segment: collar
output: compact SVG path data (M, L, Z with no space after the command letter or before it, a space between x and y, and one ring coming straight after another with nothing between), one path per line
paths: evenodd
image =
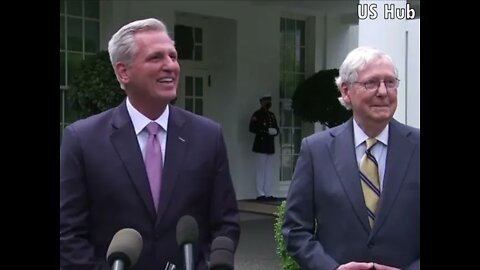
M127 96L126 102L127 110L133 123L136 135L137 135L153 120L151 120L138 111L131 103ZM161 126L166 133L167 130L169 114L169 106L168 104L165 108L164 112L156 119L153 121L155 122Z

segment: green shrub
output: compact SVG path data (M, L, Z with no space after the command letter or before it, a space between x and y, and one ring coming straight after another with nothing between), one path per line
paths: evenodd
M288 255L285 245L284 239L282 233L282 225L285 217L286 201L284 200L278 207L276 214L277 215L274 226L274 233L276 244L276 251L277 255L281 258L282 270L300 270L299 266L292 257Z
M292 107L294 114L304 121L311 122L318 122L330 128L338 125L349 119L352 115L352 111L345 108L339 103L338 98L341 94L338 89L335 83L335 79L339 74L339 69L328 69L319 71L300 83L297 87L292 97Z
M73 110L77 112L81 118L89 116L100 112L118 105L126 97L125 93L120 87L110 62L108 51L101 51L96 54L85 59L81 64L79 71L74 77L69 89L68 100Z

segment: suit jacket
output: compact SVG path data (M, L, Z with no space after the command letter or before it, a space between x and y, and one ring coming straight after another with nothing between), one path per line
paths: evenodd
M132 122L128 114L125 101L120 106L72 124L65 129L60 154L60 265L63 270L74 269L110 269L105 262L107 249L114 234L122 228L133 228L143 236L143 249L134 270L155 270L164 269L167 261L175 264L177 269L183 269L183 251L176 243L176 224L183 215L192 215L199 225L199 237L198 244L194 246L195 269L207 269L211 240L220 235L231 238L237 246L240 231L238 209L230 174L225 144L220 126L212 121L171 105L168 126L164 167L158 214L155 210L145 167Z
M253 145L252 151L258 153L274 154L275 150L274 143L274 137L278 135L279 133L278 123L277 122L274 113L261 108L259 110L255 111L250 120L249 127L249 131L255 134L254 144ZM271 135L267 132L269 128L274 128L278 131L276 135Z
M355 153L353 129L353 120L351 119L340 126L304 138L287 199L286 215L282 230L288 251L303 269L331 270L342 264L352 261L363 262L374 262L403 269L419 269L420 261L420 131L391 119L389 126L389 138L383 187L374 225L370 230Z

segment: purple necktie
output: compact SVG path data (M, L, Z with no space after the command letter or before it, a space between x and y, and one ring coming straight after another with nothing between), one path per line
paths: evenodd
M150 187L156 211L158 210L158 206L160 191L162 171L162 155L161 146L157 134L159 126L156 122L150 122L146 127L149 134L146 149L145 163L147 174L149 179Z

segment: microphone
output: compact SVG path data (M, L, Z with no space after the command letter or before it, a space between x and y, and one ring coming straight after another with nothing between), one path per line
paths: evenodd
M112 270L126 270L135 265L142 250L143 246L143 241L141 235L135 230L130 228L126 228L119 231L114 235L112 240L108 248L107 253L107 261Z
M219 236L213 240L211 247L210 261L209 270L234 270L234 244L231 239L224 236Z
M196 221L193 217L189 215L185 215L179 219L176 229L176 234L177 244L183 248L185 266L185 270L194 270L193 247L194 244L197 244L198 238L198 225Z

